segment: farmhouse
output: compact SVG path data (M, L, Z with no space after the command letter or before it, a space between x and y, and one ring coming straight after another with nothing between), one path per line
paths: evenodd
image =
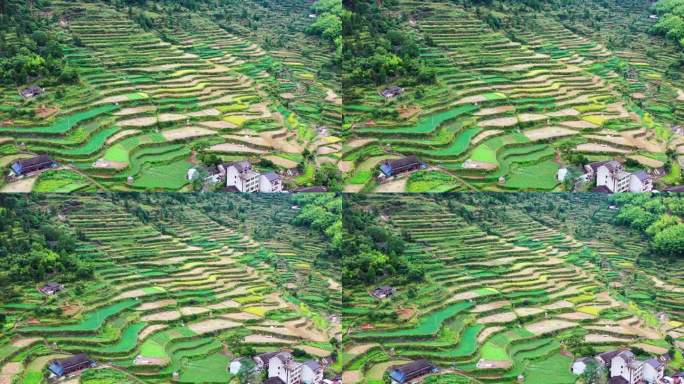
M259 192L259 184L260 174L252 170L251 164L247 161L241 161L223 165L226 173L226 186L228 187L235 186L239 192L248 193Z
M269 378L276 378L280 379L281 383L288 384L297 384L301 383L302 370L304 365L302 363L296 362L291 354L283 351L278 353L269 359L268 375Z
M279 192L283 192L282 183L282 177L274 172L269 172L260 176L259 191L268 193Z
M610 374L611 380L608 382L612 384L622 383L635 384L640 383L643 378L643 362L637 360L633 353L630 351L622 351L613 358L611 363Z
M51 282L44 285L44 286L39 289L39 291L46 295L50 296L55 294L63 290L64 286L58 283Z
M426 164L422 163L415 155L411 155L400 159L394 160L387 160L382 163L380 167L381 175L380 173L380 178L384 178L396 176L400 174L426 168Z
M643 171L632 173L626 172L622 164L615 160L601 163L596 168L596 183L597 187L606 187L611 193L630 192L648 192L652 190L652 177Z
M85 354L78 354L68 358L51 361L48 366L48 370L58 377L62 377L81 370L94 366L95 362L89 359L89 357Z
M312 384L321 383L323 380L323 375L324 371L322 366L316 361L311 360L303 363L301 374L301 382L304 384Z
M664 376L664 373L666 364L661 359L657 359L653 358L655 359L650 359L644 362L643 367L643 377L646 382L650 384L656 384L660 382Z
M20 176L28 174L34 172L50 168L53 168L57 166L57 163L48 155L41 155L30 158L17 160L13 163L10 168L11 170L10 174L13 175Z
M388 98L392 98L401 95L404 91L404 89L400 87L394 86L386 88L378 94L383 97Z
M424 359L418 360L404 365L391 367L390 376L393 384L403 384L414 379L435 371L436 367Z
M391 296L392 295L396 292L396 289L390 286L382 286L374 289L371 293L372 296L378 299L384 299Z
M20 95L24 98L30 98L35 97L41 95L44 91L41 87L35 86L31 86L21 91Z

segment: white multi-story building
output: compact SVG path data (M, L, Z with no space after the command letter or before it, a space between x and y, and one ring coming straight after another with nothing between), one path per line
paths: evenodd
M233 191L248 193L260 192L271 193L283 192L283 188L282 177L274 172L270 172L265 174L261 174L253 170L251 164L247 161L239 161L233 163L223 164L218 167L222 177L225 177L226 185L229 189L235 188Z
M644 362L643 374L643 378L646 383L651 384L656 384L661 383L664 377L665 369L665 363L660 359L650 359Z
M268 378L265 384L319 384L323 383L323 379L324 369L317 361L309 361L302 363L297 362L289 352L281 351L276 354L271 356L268 362Z
M631 174L624 171L622 164L614 160L613 161L609 161L601 165L597 168L596 181L596 186L604 186L614 193L625 192L629 190Z
M596 183L597 187L605 186L609 191L614 193L629 192L648 192L652 190L652 177L643 171L632 173L626 172L622 164L615 160L602 163L596 167Z
M269 193L283 192L282 183L282 177L274 172L269 172L271 173L262 174L260 178L260 182L259 189L260 192Z
M260 174L253 171L250 163L246 161L240 161L224 165L226 184L227 187L235 187L240 192L258 192L259 188Z
M630 351L626 350L621 352L614 357L613 357L610 368L611 383L620 384L641 384L644 377L644 362L637 360L634 354Z
M306 361L303 365L302 372L302 376L301 380L303 384L315 384L323 382L323 375L324 371L322 366L317 362L312 360L310 361Z
M285 384L300 384L301 380L303 364L295 361L292 355L288 352L280 352L269 359L268 376L270 378L278 378Z

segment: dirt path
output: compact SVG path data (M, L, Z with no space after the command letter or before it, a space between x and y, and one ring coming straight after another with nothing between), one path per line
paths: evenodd
M33 176L24 178L7 184L0 189L0 192L5 193L30 193L32 190L37 180L39 175L35 175Z
M400 193L405 192L408 178L404 177L396 180L390 181L386 183L382 184L376 188L374 192L381 193Z

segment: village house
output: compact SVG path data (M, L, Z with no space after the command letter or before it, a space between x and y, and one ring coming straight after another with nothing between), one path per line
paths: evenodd
M644 377L643 372L643 362L637 360L633 353L630 351L625 350L616 355L612 360L610 370L610 377L609 384L640 384Z
M404 365L396 366L392 367L389 375L393 384L403 384L425 375L437 371L436 367L423 358Z
M649 384L659 384L664 376L666 364L662 359L653 358L648 360L644 362L643 367L643 379Z
M49 282L39 289L39 291L46 295L50 296L55 294L63 290L64 286L58 283L50 282Z
M295 361L292 355L288 352L283 352L278 353L272 357L269 362L268 373L269 380L275 378L279 379L281 381L273 381L273 384L298 384L302 383L302 371L305 364Z
M371 297L372 296L378 299L384 299L389 297L395 293L396 289L390 286L383 286L375 288L371 293Z
M48 155L40 155L34 157L23 159L18 160L11 164L10 169L10 176L21 176L29 174L34 172L56 167L57 163Z
M400 87L396 86L392 86L384 89L383 91L379 92L379 95L385 98L392 98L400 95L404 93L404 89Z
M44 91L41 87L35 86L30 86L25 89L20 93L22 97L27 99L35 97L41 95Z
M645 361L639 361L630 350L624 349L602 353L596 356L595 360L600 364L607 368L609 372L609 379L608 384L659 384L663 382L666 364L663 358L656 358ZM576 375L580 375L584 373L587 368L591 363L590 359L583 358L575 361L572 366L572 372Z
M241 161L219 165L218 170L226 182L226 187L225 191L230 192L257 193L255 192L270 193L276 193L283 192L283 180L281 176L274 172L262 174L252 169L252 165L247 161Z
M229 187L234 186L239 192L248 193L259 192L259 184L260 174L252 170L251 164L247 161L240 161L225 165L224 167L226 171L226 186Z
M260 192L270 193L283 192L282 183L282 177L274 172L270 172L265 174L262 174L260 178L259 189Z
M95 366L95 362L90 359L86 354L78 354L68 358L51 361L48 365L48 369L55 377L62 377L87 368Z
M421 162L415 155L411 155L400 159L392 160L386 160L380 165L380 169L381 173L379 176L380 179L384 179L420 169L423 169L427 167L427 165Z
M318 362L311 360L303 363L303 366L301 372L301 382L304 384L314 384L321 383L323 380L324 369Z
M642 170L631 174L630 181L629 190L632 192L649 192L653 190L652 178L649 174Z
M631 192L647 192L651 191L653 187L652 182L652 177L644 171L639 171L634 173L626 172L622 164L615 160L589 164L584 168L592 179L591 175L595 175L597 189L603 187L612 193Z
M296 361L290 352L283 350L279 351L264 353L255 356L251 359L256 364L255 369L260 370L266 370L268 379L263 383L274 384L322 384L324 381L323 375L325 366L323 363L311 360L302 363ZM238 359L231 362L230 368L231 372L235 369L239 370L237 364L233 365L234 361L241 361L241 367L245 367L245 361Z

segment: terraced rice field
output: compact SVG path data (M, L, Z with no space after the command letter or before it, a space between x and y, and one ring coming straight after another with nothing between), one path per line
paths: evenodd
M378 95L378 89L358 89L360 98L345 103L345 122L350 128L350 139L364 144L344 147L340 168L350 173L348 184L357 185L365 162L388 155L415 154L435 167L442 176L420 175L406 183L403 191L529 190L550 191L563 189L554 176L560 167L570 166L569 155L579 154L596 161L617 157L632 158L646 168L656 168L666 163L666 148L677 148L681 140L670 132L670 126L680 123L681 102L677 101L679 82L665 79L663 73L679 49L646 32L650 26L648 4L636 1L609 1L581 5L571 4L556 10L550 6L525 18L523 23L509 20L508 28L493 30L476 7L463 8L452 2L400 0L386 9L387 13L405 15L405 29L423 43L420 57L437 70L437 85L407 86L405 94L388 100ZM559 21L570 12L581 12L583 7L597 9L605 22L598 28L595 22ZM646 58L648 44L664 49ZM364 179L366 189L383 190L369 179ZM400 113L407 108L421 111L406 118ZM433 181L429 188L418 183L427 177ZM379 110L400 112L394 115L380 116ZM623 36L633 33L636 39L628 41Z
M397 195L390 199L369 195L359 202L361 208L379 212L392 229L411 239L403 254L426 269L426 280L397 286L391 280L376 283L393 285L398 291L388 299L379 301L369 295L374 286L344 288L351 305L343 307L343 324L351 330L344 341L345 383L381 383L382 372L389 366L404 361L425 358L448 370L470 378L476 382L515 383L521 373L527 383L574 383L576 378L569 371L574 357L569 350L571 341L602 351L624 346L636 346L652 353L665 353L669 346L664 340L669 333L679 343L683 342L682 301L681 265L664 265L660 261L634 262L644 245L639 235L611 224L616 211L610 209L607 197L594 195L570 196L523 194L507 199L467 197L459 193L441 196L421 195ZM669 314L669 321L659 321L654 315L661 310ZM668 277L654 280L655 275Z
M262 15L290 20L292 42L299 50L262 47L250 30L239 25L228 26L234 33L218 25L212 14L220 10L205 7L194 12L180 11L175 15L178 21L167 25L160 14L149 13L158 28L146 31L123 9L100 3L53 1L45 12L60 21L56 31L74 42L66 47L67 63L78 71L82 84L67 88L61 98L55 96L56 89L48 88L45 95L34 101L24 102L13 88L0 88L0 133L3 164L20 155L49 153L65 168L39 177L35 187L42 192L61 192L107 190L149 190L176 191L190 188L185 172L198 162L198 154L216 154L226 161L245 158L257 160L265 154L282 168L292 168L300 161L304 150L325 153L319 160L335 157L335 133L340 125L340 103L332 95L339 94L335 72L320 79L317 74L333 55L325 43L303 32L310 23L308 1L242 2L236 6L257 8ZM34 108L54 108L56 113L46 117L33 113ZM301 52L303 47L316 50L316 55ZM238 12L228 7L221 12ZM84 175L74 180L73 172Z
M149 207L154 218L145 223L127 209L127 203L93 195L64 198L48 195L46 203L61 213L61 219L80 236L78 252L89 257L97 265L95 282L67 288L54 299L47 299L33 287L23 287L21 300L15 303L3 303L2 308L13 327L0 337L0 382L5 383L42 383L45 363L60 356L84 352L99 363L98 369L91 369L82 379L90 383L101 382L190 383L223 383L233 380L226 367L234 356L226 340L238 336L243 346L251 346L257 351L270 351L285 347L299 349L316 358L328 356L334 349L329 340L339 334L339 282L333 280L334 272L321 272L326 264L316 263L318 271L308 273L328 282L325 289L320 288L308 298L302 293L315 288L302 288L304 280L299 271L286 267L277 272L264 255L276 241L268 245L256 240L236 225L221 224L203 210L190 207L174 210L175 221ZM309 253L302 257L296 250L286 255L302 264L314 264ZM286 290L273 275L279 273L291 276L291 286ZM266 211L269 201L252 202ZM295 234L302 229L291 227L290 232ZM332 305L325 304L328 298L334 298ZM48 312L35 312L41 306ZM285 197L274 204L285 204Z

